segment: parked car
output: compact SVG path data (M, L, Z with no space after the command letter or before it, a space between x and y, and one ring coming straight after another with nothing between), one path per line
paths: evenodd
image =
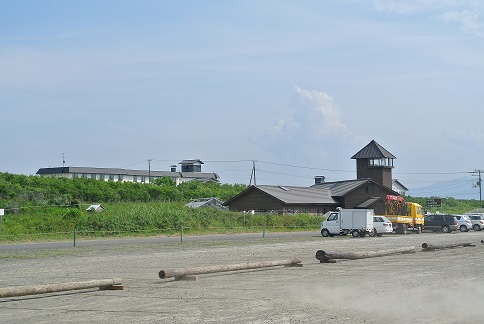
M484 229L484 216L483 216L479 214L468 214L469 218L470 218L472 223L472 227L475 231L479 231Z
M457 223L457 219L453 215L443 214L431 214L425 216L424 221L424 230L440 231L444 233L449 233L458 229Z
M374 228L372 236L376 236L381 237L383 234L388 233L392 233L393 229L392 224L390 220L384 216L374 216L373 219L373 224Z
M460 231L462 232L466 232L473 228L473 224L472 224L471 220L468 215L453 215L457 220L457 224Z

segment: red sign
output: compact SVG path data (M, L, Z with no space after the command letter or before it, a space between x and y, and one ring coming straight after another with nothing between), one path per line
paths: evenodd
M389 201L395 200L401 202L405 201L404 200L403 197L399 196L391 195L387 195L386 198L387 203Z

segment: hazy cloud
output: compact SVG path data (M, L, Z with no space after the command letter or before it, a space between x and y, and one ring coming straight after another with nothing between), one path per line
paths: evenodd
M313 91L304 90L297 86L295 89L298 101L298 112L295 116L300 116L300 119L306 120L308 125L312 127L311 131L316 137L320 137L331 134L350 135L347 127L341 120L341 114L340 110L334 102L334 98L325 92Z
M483 24L479 23L479 19L480 13L468 10L459 11L447 12L441 15L441 19L448 23L456 23L460 24L462 30L469 33L475 34L479 36L483 36L482 29Z
M324 91L312 91L303 89L299 87L294 87L295 92L290 104L292 111L291 115L281 118L276 119L271 126L257 134L252 140L267 151L275 154L278 152L289 152L293 155L310 159L322 159L330 153L328 152L334 152L334 146L338 146L343 142L354 139L354 135L342 120L342 113L339 107L337 106L333 97Z
M376 0L374 2L373 9L381 12L387 12L405 15L410 15L425 11L430 11L435 13L443 21L447 23L458 23L463 31L479 36L483 35L482 29L483 25L480 21L480 11L484 8L484 4L482 1L470 0L414 0L408 1L386 0Z

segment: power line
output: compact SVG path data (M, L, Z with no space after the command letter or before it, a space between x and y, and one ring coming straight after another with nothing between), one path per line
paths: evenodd
M460 171L456 172L416 172L402 173L398 172L393 174L397 175L399 174L403 174L410 175L408 174L415 175L442 175L461 174L465 174L470 173L467 171Z

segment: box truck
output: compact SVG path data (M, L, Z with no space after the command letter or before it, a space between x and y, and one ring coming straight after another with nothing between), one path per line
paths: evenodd
M337 208L336 212L330 212L326 220L321 223L321 235L325 237L337 235L345 235L350 234L354 237L363 237L368 234L371 235L373 231L373 223L374 209L347 209Z

